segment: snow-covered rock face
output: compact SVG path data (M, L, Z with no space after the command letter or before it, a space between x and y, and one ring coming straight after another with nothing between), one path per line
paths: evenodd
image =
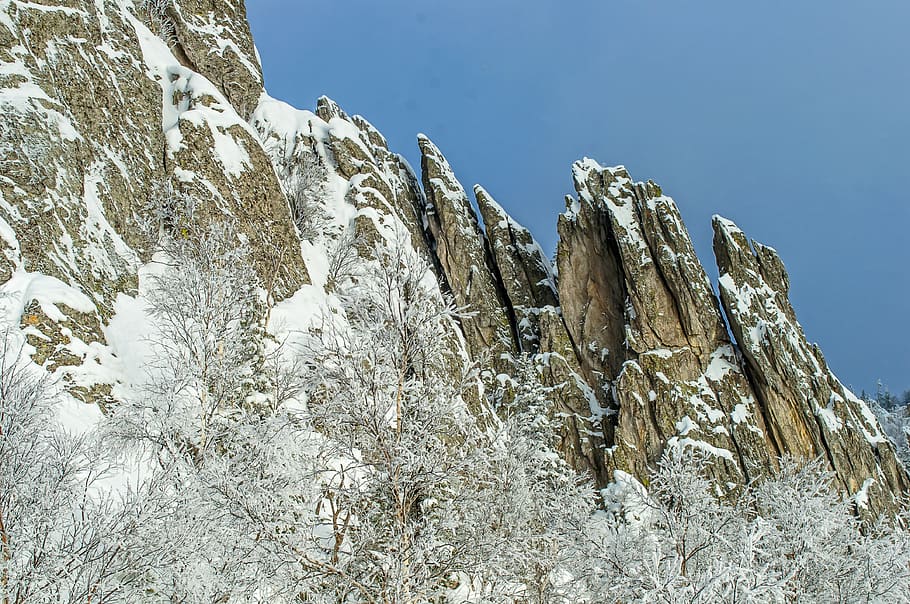
M891 506L890 495L906 491L910 483L895 457L894 450L868 406L845 388L829 369L818 347L808 343L788 298L789 277L775 249L750 241L734 223L717 216L713 222L715 234L714 244L720 275L720 292L725 310L742 353L770 432L769 436L779 453L802 457L821 457L827 460L845 490L852 495L862 494L857 500L877 511Z
M560 219L559 268L559 292L566 323L578 350L581 364L609 414L603 422L609 451L605 465L645 476L648 465L655 463L668 442L705 450L717 457L713 467L720 484L738 484L768 470L773 464L761 417L727 336L708 278L699 262L674 202L652 183L634 183L624 168L605 168L588 159L575 164L574 171L578 199Z
M490 354L499 369L502 355L517 352L519 348L516 326L493 258L463 186L459 183L447 161L438 148L427 137L419 137L419 143L422 155L422 176L427 198L425 214L434 249L445 278L454 295L457 306L466 308L472 313L462 320L469 349L476 359L485 351Z
M549 261L539 244L534 240L529 231L513 220L485 189L478 185L473 189L483 219L487 240L504 289L514 313L520 347L523 352L538 352L540 339L539 316L541 309L558 306L555 275Z
M173 20L175 54L186 61L193 70L205 75L220 91L243 118L248 118L257 105L263 88L263 79L246 16L244 0L171 0L164 14Z
M572 168L577 194L559 220L557 272L534 239L481 186L473 190L484 226L440 149L421 136L422 181L367 120L347 114L330 99L320 98L314 112L298 110L265 95L242 0L183 0L49 1L0 0L0 240L2 244L0 312L27 337L31 360L65 377L67 390L88 403L114 403L140 368L142 334L146 333L143 297L151 251L147 235L137 225L155 214L169 191L193 197L199 222L234 221L271 302L269 331L289 340L328 317L342 322L340 284L353 284L372 268L375 245L410 245L434 270L423 283L441 306L447 293L464 312L459 325L450 324L450 366L442 373L457 381L471 363L485 363L494 382L513 369L512 356L531 354L562 423L560 448L568 461L606 486L617 470L643 478L668 444L705 450L716 459L713 469L721 493L770 470L780 455L825 456L846 491L875 511L886 510L909 483L870 412L829 371L819 351L806 342L787 297L787 275L774 250L749 242L731 222L715 220L721 296L736 344L732 343L711 284L697 258L675 203L653 183L635 183L624 168L607 168L585 158Z
M26 2L13 0L0 3L0 163L0 218L4 250L0 276L24 313L15 319L26 330L36 360L52 368L77 367L67 375L73 390L89 401L105 397L109 387L78 371L105 342L103 326L112 317L118 294L136 294L138 269L148 259L146 241L136 222L154 215L169 190L194 195L200 220L236 219L260 271L272 282L278 299L297 290L308 278L285 200L268 157L233 102L257 100L262 90L242 3L226 13L214 5L199 13L201 3L172 2L169 9L182 41L169 46L149 30L150 23L141 2ZM52 278L57 285L46 290L34 285ZM276 253L286 255L280 266L273 266ZM186 61L194 52L207 60ZM61 316L46 312L53 303ZM28 279L32 287L18 287Z

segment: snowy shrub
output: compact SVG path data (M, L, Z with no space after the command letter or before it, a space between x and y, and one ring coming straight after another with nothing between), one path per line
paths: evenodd
M333 243L328 255L329 262L327 276L327 288L333 291L340 291L345 286L347 281L356 279L363 271L363 261L359 251L364 242L362 238L357 236L354 229L348 229Z
M106 428L110 443L119 443L150 466L145 489L158 512L144 517L137 537L129 542L130 553L148 562L142 580L147 601L225 602L291 602L306 581L304 560L316 526L318 442L304 414L286 405L298 391L293 365L279 368L277 354L265 346L276 346L264 332L258 279L239 235L229 223L193 221L183 198L175 195L159 205L159 238L153 263L144 279L143 294L154 329L147 343L150 355L146 379L114 410Z
M325 477L326 532L329 536L324 557L328 570L323 576L321 588L335 594L349 594L356 601L420 601L444 595L445 581L453 573L468 572L482 553L473 527L462 525L462 506L474 505L471 485L465 481L471 474L477 433L452 376L445 375L445 321L451 319L451 308L425 288L428 267L412 252L401 246L392 250L376 249L377 266L345 296L346 326L328 317L307 348L310 406L317 427L329 438L337 464Z
M172 9L173 0L141 0L141 11L150 29L170 46L173 46L177 41L176 25L170 13Z
M516 369L510 380L508 397L497 402L499 420L487 429L485 482L489 485L483 492L484 505L479 523L500 542L483 566L485 593L491 601L510 602L517 601L538 604L574 601L578 578L573 575L575 564L573 549L595 507L593 486L571 469L556 451L559 421L555 416L549 390L541 384L537 366L531 358L523 356L516 359Z
M450 302L432 288L428 264L405 243L375 248L371 268L342 292L345 322L329 316L308 345L310 406L316 427L326 435L336 466L325 474L325 532L332 537L325 544L322 588L333 594L349 594L353 601L427 602L452 596L452 590L464 597L481 597L490 602L552 602L560 592L563 581L561 570L575 533L590 513L593 492L552 450L552 426L546 418L550 405L532 367L517 378L513 406L485 427L468 412L461 384L469 384L471 374L454 375L447 331L456 317Z
M182 234L185 238L200 226L197 215L197 201L193 196L180 190L170 179L151 182L147 198L138 204L131 219L136 231L140 238L139 243L140 251L147 257L158 251L159 246L167 242L167 238Z
M54 409L59 403L47 374L24 361L22 345L8 331L3 333L0 351L0 601L22 603L107 601L106 597L130 584L135 562L119 541L132 534L139 509L138 500L125 494L119 498L102 497L100 486L114 462L90 435L72 435L58 427Z
M255 389L255 379L262 373L263 313L258 294L259 280L239 235L228 223L193 224L178 222L172 233L161 236L145 296L156 330L148 343L155 356L147 369L147 378L143 387L147 394L139 400L129 401L113 416L126 435L170 448L187 449L202 457L218 446L219 435L232 415L238 413Z
M328 172L321 159L315 151L306 151L293 158L280 163L276 168L282 188L288 200L293 219L303 240L313 241L323 233L330 217L325 212L326 185L328 178Z
M885 390L874 399L866 399L867 403L875 414L884 432L894 445L897 457L903 464L905 468L910 468L910 404L904 403L910 393L906 393L900 401Z

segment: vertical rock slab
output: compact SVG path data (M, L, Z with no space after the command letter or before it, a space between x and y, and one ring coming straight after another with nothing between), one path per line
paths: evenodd
M515 320L522 353L532 354L543 384L547 386L562 424L559 448L569 463L578 470L590 473L604 487L609 480L603 463L604 449L600 422L603 412L592 389L582 376L575 349L563 322L557 294L556 277L550 262L540 246L527 229L514 220L479 184L474 190L495 264Z
M474 191L484 224L487 239L500 277L516 319L521 351L532 353L540 349L539 315L542 309L558 307L555 276L549 261L540 246L527 229L516 222L481 186L476 185Z
M667 444L699 449L714 457L713 471L720 485L739 484L773 466L773 457L748 381L739 368L737 356L729 341L710 283L696 256L675 204L652 183L634 183L624 167L606 168L589 159L575 163L573 171L578 200L570 200L569 209L559 220L560 243L558 253L559 292L565 323L576 346L584 375L606 410L603 436L609 448L607 466L646 476L650 465L659 458Z
M422 178L426 196L425 219L436 257L457 305L466 311L461 323L471 357L477 360L488 353L497 368L503 368L502 357L519 350L519 340L505 291L498 276L496 266L464 189L455 176L447 161L438 148L426 137L420 136L418 141L422 156Z
M746 366L762 408L769 434L781 454L804 458L822 457L827 460L842 488L852 495L860 508L872 513L895 509L895 497L910 486L906 473L897 460L892 447L869 408L841 384L828 367L818 347L808 343L789 299L789 277L780 258L774 249L752 241L731 221L715 216L713 221L715 253L720 274L720 295L733 333L746 361Z
M592 386L583 376L576 349L566 328L559 308L544 307L537 318L540 336L539 351L534 358L541 376L541 382L548 387L557 412L562 421L559 449L569 464L578 471L590 473L599 487L605 487L613 478L605 463L604 419L605 412Z

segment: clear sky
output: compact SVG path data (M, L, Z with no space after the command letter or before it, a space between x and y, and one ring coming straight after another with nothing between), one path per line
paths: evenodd
M910 388L910 195L906 181L910 164L910 3L905 0L766 0L747 2L722 0L320 0L251 0L247 4L270 95L311 110L318 95L329 95L350 113L363 115L419 170L416 133L425 132L445 153L465 187L481 183L551 251L556 248L555 222L572 187L570 164L584 155L610 165L625 164L636 180L655 179L678 203L709 275L717 276L711 249L710 216L716 212L736 221L750 236L779 250L791 274L793 302L810 340L819 342L833 370L855 390L873 390L879 378L895 392Z

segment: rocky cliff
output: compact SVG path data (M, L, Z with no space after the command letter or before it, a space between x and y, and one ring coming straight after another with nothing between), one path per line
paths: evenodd
M482 412L483 381L508 373L519 354L531 358L555 401L565 458L606 485L618 469L643 477L667 446L694 448L711 455L719 492L728 491L774 468L781 455L825 458L845 492L870 513L891 509L910 484L869 409L835 378L818 349L807 342L788 299L788 276L775 250L749 240L730 221L714 219L720 300L697 257L676 205L656 184L635 182L625 169L582 159L572 167L575 191L558 221L559 243L554 266L536 241L479 185L471 199L441 151L425 136L418 139L422 160L419 176L368 122L322 97L313 112L299 110L267 96L241 0L9 2L0 3L0 236L3 242L3 313L26 338L32 360L59 376L84 407L116 405L118 389L130 387L131 343L117 331L142 302L142 273L152 254L142 227L177 193L194 198L194 219L204 223L229 219L239 225L238 245L248 246L273 306L271 332L291 335L335 308L334 285L364 270L376 244L407 245L433 266L432 285L461 309L459 323L451 327L451 375L459 380L473 362L492 368L477 384L477 411Z

